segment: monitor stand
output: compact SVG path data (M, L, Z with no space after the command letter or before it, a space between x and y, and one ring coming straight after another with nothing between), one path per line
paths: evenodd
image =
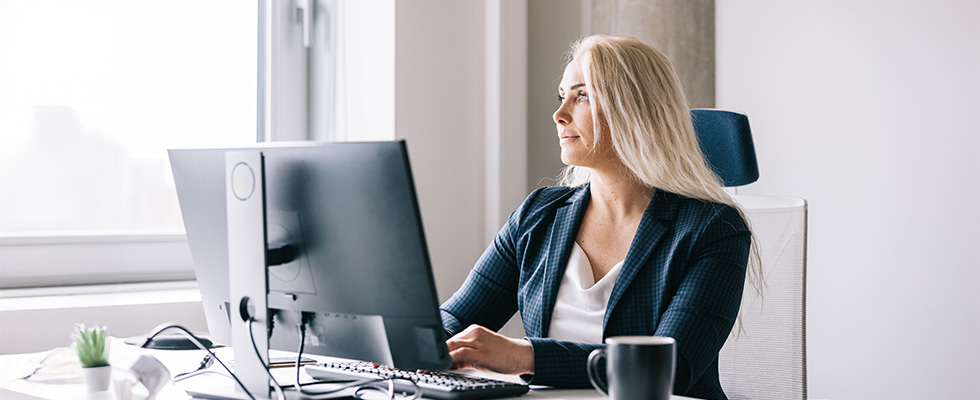
M228 151L226 155L226 196L229 280L229 288L231 308L231 336L234 355L234 372L250 393L257 398L270 398L270 382L267 367L269 361L268 352L269 346L267 329L268 315L267 235L266 223L264 157L260 151ZM242 389L236 383L236 389Z

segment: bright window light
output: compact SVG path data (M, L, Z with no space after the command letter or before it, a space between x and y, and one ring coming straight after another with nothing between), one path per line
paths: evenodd
M166 148L232 146L256 141L256 119L257 2L234 0L123 1L119 0L56 1L0 0L0 236L86 234L124 234L179 232L183 230Z

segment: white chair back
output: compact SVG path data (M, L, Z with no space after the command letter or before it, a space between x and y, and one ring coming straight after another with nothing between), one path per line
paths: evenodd
M747 215L755 235L762 264L764 286L761 297L747 279L740 311L741 331L738 323L719 354L719 371L722 387L730 399L775 400L807 399L806 368L806 338L805 331L807 202L802 198L735 196Z

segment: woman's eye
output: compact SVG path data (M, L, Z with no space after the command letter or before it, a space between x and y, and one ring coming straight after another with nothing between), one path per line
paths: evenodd
M589 98L587 94L583 93L579 93L578 96L577 100L580 102L588 102L589 100Z
M560 95L557 96L557 97L560 104L563 103L564 103L565 97Z

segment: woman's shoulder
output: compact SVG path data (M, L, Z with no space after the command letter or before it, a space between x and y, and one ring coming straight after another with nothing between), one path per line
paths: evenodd
M587 186L574 187L560 186L548 186L538 188L531 192L514 214L522 220L539 217L550 214L556 209L581 200L587 192Z
M580 200L587 191L587 185L577 187L559 186L549 186L537 188L528 195L524 202L523 206L527 207L536 208L558 207Z
M551 203L557 200L564 200L577 193L585 191L587 185L575 187L563 186L546 186L537 188L529 194L525 202L532 201L538 203Z
M673 198L677 206L676 220L680 223L694 223L698 225L714 221L722 221L729 224L744 225L743 217L737 206L684 196L679 194L668 192L664 192L659 195Z

